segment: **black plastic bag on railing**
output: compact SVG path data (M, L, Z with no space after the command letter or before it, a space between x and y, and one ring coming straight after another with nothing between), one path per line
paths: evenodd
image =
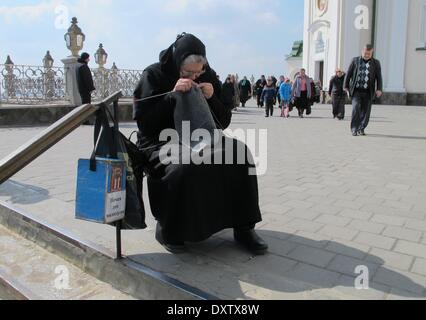
M94 143L95 147L91 159L91 170L96 171L96 157L110 158L124 160L126 163L127 179L126 184L126 204L125 217L122 223L122 229L129 230L145 229L147 227L145 223L145 210L142 196L143 190L143 180L144 176L143 169L143 163L139 160L140 156L137 146L133 143L119 131L118 124L118 120L111 113L106 106L101 105L96 114L96 119L94 131Z

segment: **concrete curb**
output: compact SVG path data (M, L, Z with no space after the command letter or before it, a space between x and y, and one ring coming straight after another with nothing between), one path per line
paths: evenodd
M121 291L141 300L217 300L219 299L196 288L191 287L175 279L141 265L128 258L120 260L114 260L114 253L105 248L93 243L78 238L69 232L51 225L0 200L0 223L10 230L31 241L43 248L63 258L89 274ZM21 293L21 298L27 297L24 291L20 291L20 286L7 285Z

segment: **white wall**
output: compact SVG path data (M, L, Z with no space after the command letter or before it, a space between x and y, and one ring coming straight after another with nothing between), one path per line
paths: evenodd
M406 54L405 85L408 93L426 93L426 82L424 78L426 67L426 51L416 51L416 48L419 46L421 29L422 18L422 11L426 6L426 0L410 0L409 15L408 30L409 30L407 39Z
M343 51L342 49L341 66L344 70L347 70L353 58L361 55L362 48L367 44L372 43L372 32L373 10L373 0L342 0L342 6L343 21L341 38ZM355 26L355 21L358 15L354 10L361 5L366 6L369 10L369 29L365 30L358 30Z
M286 60L288 68L287 69L288 71L286 76L293 80L294 76L297 72L299 72L302 67L303 63L303 58L290 58Z
M381 62L384 81L384 91L389 92L393 92L406 93L405 81L406 59L406 46L408 34L408 22L410 2L415 1L401 0L377 0L376 45L376 56Z
M354 57L360 55L362 49L365 44L371 43L372 37L372 32L373 0L329 0L328 11L321 17L316 14L316 0L305 0L305 21L304 44L304 65L307 70L308 75L317 78L316 70L315 66L317 61L324 60L324 88L328 90L328 83L330 79L335 73L335 69L339 67L345 70L349 67L350 63ZM357 30L355 27L355 20L357 16L354 9L359 5L365 5L369 11L369 30ZM315 42L318 32L324 33L324 40L326 44L325 52L321 54L315 54Z

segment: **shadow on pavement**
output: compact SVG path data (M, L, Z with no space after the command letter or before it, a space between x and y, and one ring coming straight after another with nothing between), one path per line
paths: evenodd
M387 138L396 139L413 140L426 140L426 137L405 136L390 135L376 134L370 134L367 136L375 138Z
M49 198L49 191L45 189L31 185L26 184L15 181L9 180L0 186L0 197L8 197L7 201L11 202L13 204L21 204L25 205L38 203L43 201Z
M132 260L142 264L156 261L156 266L160 260L161 272L166 272L170 269L176 271L173 266L179 265L181 269L194 268L194 281L199 282L211 289L209 293L218 296L229 296L233 299L253 299L253 295L249 291L262 299L263 295L258 295L259 287L274 292L271 297L266 299L287 299L289 293L296 295L292 298L304 297L303 293L310 293L314 290L323 289L335 289L328 297L327 292L318 293L315 298L326 299L340 296L349 299L356 297L363 299L383 299L378 296L389 294L391 289L396 290L398 296L409 298L426 298L425 287L415 282L406 276L384 266L385 262L382 258L339 243L334 241L317 241L286 233L260 229L259 233L270 245L269 253L264 256L253 257L243 249L233 242L230 233L223 240L220 245L214 245L219 239L215 237L201 243L187 244L188 252L182 255L162 254L141 254L128 257ZM367 290L356 290L355 285L356 278L361 274L355 271L360 266L368 267L369 288L375 291L374 295ZM249 284L250 288L242 288L241 282ZM187 284L196 286L196 282Z

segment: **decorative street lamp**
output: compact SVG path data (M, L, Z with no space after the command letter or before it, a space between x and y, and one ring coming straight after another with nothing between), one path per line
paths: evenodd
M118 71L118 67L117 67L115 62L113 62L113 67L112 65L111 70L115 72Z
M100 44L98 49L94 56L95 57L95 61L99 66L99 68L103 68L107 61L108 55L104 49L103 48L103 44Z
M44 68L49 69L53 67L54 60L51 55L49 50L48 52L47 50L47 52L44 58L43 59L43 64Z
M8 69L13 68L14 64L9 55L8 55L5 63L6 69Z
M6 94L8 98L14 98L16 94L15 91L15 81L14 68L14 64L9 55L8 54L5 64L6 73L5 78L5 84Z
M77 26L78 22L76 17L74 17L71 22L71 26L68 30L64 37L66 42L67 48L72 52L72 56L77 57L79 54L79 50L80 52L83 48L84 43L85 39L85 35L81 32L83 31Z
M50 51L48 51L43 59L43 67L45 68L44 75L44 95L46 99L50 99L54 97L55 93L55 75L53 70L52 69L54 61L54 60L50 54Z

